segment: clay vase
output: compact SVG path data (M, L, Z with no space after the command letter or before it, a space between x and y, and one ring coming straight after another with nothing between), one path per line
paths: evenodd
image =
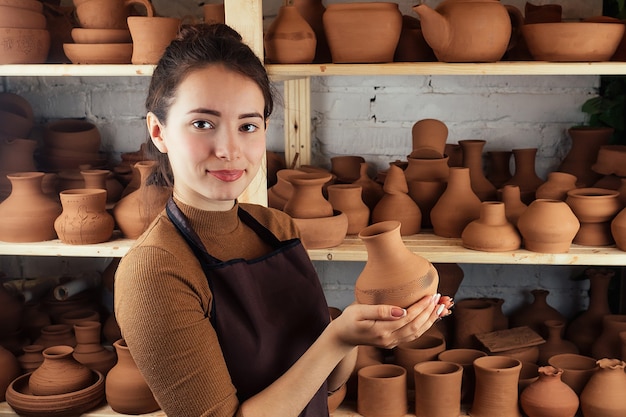
M488 160L486 178L499 190L512 176L510 169L510 163L512 151L504 150L494 150L487 152L487 162Z
M322 187L332 179L332 175L323 173L301 173L296 175L290 176L289 180L293 187L293 191L289 199L282 210L293 218L309 219L333 216L333 208L330 202L324 198L322 191Z
M371 214L371 219L372 223L395 220L401 223L400 234L404 236L420 233L422 216L419 206L415 202L408 194L408 185L403 170L399 167L392 164L389 169L383 187L384 195L377 204Z
M597 359L608 358L621 358L621 341L619 333L626 330L626 315L614 314L608 314L603 317L602 324L602 330L599 337L593 342L590 355Z
M38 368L43 362L43 353L44 347L40 345L27 345L22 348L22 351L25 352L16 358L22 369L22 373L26 374L33 371Z
M430 216L433 227L434 234L442 237L453 238L460 238L463 230L470 222L480 217L481 201L471 188L469 167L450 167L449 176L446 189L431 210Z
M417 364L414 368L413 372L415 383L415 413L416 417L457 417L460 415L461 393L463 367L457 363L440 361L430 361Z
M330 63L332 60L328 43L324 29L323 20L323 16L326 9L321 0L294 0L293 5L298 11L300 15L304 18L314 32L316 41L314 63Z
M369 224L370 210L365 204L362 199L362 190L360 186L351 184L333 184L328 187L328 200L334 209L345 213L348 218L348 225L347 234L357 234Z
M418 338L410 342L401 343L393 349L393 363L404 367L409 375L413 376L413 369L416 364L423 362L436 360L439 353L444 351L446 348L445 340L438 337L426 335L423 335ZM414 378L407 378L407 386L410 390L415 387Z
M552 199L565 201L568 191L576 188L577 179L574 175L563 172L556 171L548 173L547 181L538 187L535 194L536 198L541 199Z
M172 17L159 17L148 14L148 16L129 16L127 20L132 39L133 49L131 59L131 63L137 65L158 63L166 48L176 37L179 31L181 24L181 19Z
M474 368L476 379L476 384L474 400L469 413L472 417L491 417L496 416L521 417L518 407L518 382L522 365L519 360L504 356L487 356L478 358L474 362Z
M483 201L481 207L480 218L472 221L464 228L461 237L463 246L467 248L482 251L493 252L510 251L519 249L521 245L521 238L515 226L507 220L505 213L505 206L503 202L493 201Z
M111 238L114 228L114 219L106 210L106 189L71 189L60 192L60 196L63 211L54 223L54 227L60 240L64 243L81 245L106 242Z
M82 169L80 173L84 181L84 188L88 188L103 189L107 190L106 203L115 203L120 199L124 188L119 181L118 181L110 170L100 169ZM79 189L83 187L75 187Z
M571 140L571 146L569 151L559 166L558 171L569 173L577 177L577 187L590 187L602 177L602 175L592 170L592 165L596 162L601 146L607 145L614 131L614 128L581 126L571 127L567 132Z
M105 348L101 343L101 323L94 321L84 321L73 326L77 343L72 356L79 362L91 369L96 370L106 376L110 369L114 366L117 361L116 353Z
M281 6L276 17L268 28L264 36L265 57L268 63L283 64L303 64L312 63L315 57L316 51L316 35L309 23L302 17L295 6Z
M531 303L526 303L509 315L511 327L527 326L545 338L548 336L544 323L548 320L553 320L565 322L566 318L557 310L553 307L549 305L547 299L549 294L549 290L539 289L530 290L533 299Z
M402 27L399 40L394 55L394 62L425 62L436 61L433 51L427 43L424 37L421 29L419 20L412 16L402 15Z
M73 347L76 345L76 339L72 331L72 326L67 324L52 324L42 328L41 331L40 337L35 340L34 344L42 345L45 348L60 345L65 345Z
M538 199L531 202L528 207L518 219L517 226L522 236L525 249L535 252L548 253L567 253L574 238L580 227L580 222L565 201L545 199Z
M372 365L359 369L358 374L357 413L364 417L404 417L408 410L407 387L407 375L406 371L403 367L392 364L381 364L379 365Z
M282 169L276 172L277 183L268 189L268 206L275 209L283 210L286 203L293 192L293 188L288 178L293 175L302 174L302 172L294 169Z
M454 313L454 342L453 346L456 348L475 349L480 350L483 346L475 336L477 334L486 333L494 331L494 305L486 300L478 299L463 299L455 302Z
M164 208L167 200L172 192L169 188L147 183L147 181L155 164L155 161L143 161L135 164L135 167L139 170L141 179L139 188L125 196L116 203L113 209L113 215L116 222L125 237L132 239L138 238L147 228L156 217Z
M405 175L408 181L439 181L446 182L449 176L448 155L438 158L422 158L414 156L416 154L415 151L407 157L407 162L408 164L405 170Z
M536 174L535 163L537 148L522 148L518 149L513 149L512 151L515 164L515 169L512 178L505 183L505 185L511 184L520 186L521 199L524 203L528 204L536 198L535 195L537 188L544 183L544 180L542 179Z
M352 183L361 177L361 164L365 162L364 157L353 155L342 155L338 156L330 157L331 165L331 173L335 175L338 183Z
M520 216L528 207L521 199L520 187L516 185L504 185L501 190L501 200L505 205L505 214L508 221L516 226Z
M460 402L463 404L471 404L474 398L475 382L475 376L473 363L477 358L487 356L487 353L481 350L473 349L449 349L439 353L437 360L459 364L463 369L462 377L461 394Z
M444 157L445 146L448 136L448 129L445 123L437 119L432 119L422 119L414 123L412 127L412 150L411 154L416 158L433 159L439 159Z
M351 183L362 187L362 199L369 209L371 215L371 212L384 194L384 192L381 184L372 179L368 174L369 163L365 162L360 162L359 178Z
M117 362L110 370L105 381L105 390L107 402L113 411L123 414L143 414L152 412L161 409L132 357L124 339L119 339L113 343L118 358Z
M364 243L368 256L366 264L355 282L355 297L357 302L364 304L388 304L406 308L427 295L433 295L437 292L438 276L436 269L428 260L412 252L405 246L400 233L400 221L386 221L373 224L362 230L358 236Z
M51 240L57 237L54 227L55 220L61 213L61 205L44 194L42 188L44 172L25 172L6 175L12 186L11 194L0 205L0 241L11 242L37 242Z
M402 27L402 16L397 3L389 2L355 2L342 4L329 4L323 16L324 28L330 49L333 63L379 63L392 62L399 39Z
M470 181L472 189L481 201L492 200L496 200L496 188L486 177L483 170L483 149L487 140L470 139L458 141L463 153L463 166L470 168Z
M419 207L422 215L421 229L428 229L432 228L432 224L430 216L432 209L443 193L446 188L446 182L437 180L407 180L408 190L409 190L408 194Z
M623 393L626 392L626 374L624 370L626 363L618 359L613 359L605 358L597 361L598 369L591 377L587 383L580 396L580 404L584 417L618 417L626 415L626 402L623 401Z
M547 362L553 367L564 370L561 378L579 397L588 381L597 370L596 359L590 357L577 354L567 353L553 355Z
M579 399L575 392L566 384L560 379L564 370L548 366L543 366L539 368L539 378L524 389L520 396L520 405L528 417L574 417L579 407Z
M580 228L573 240L573 243L590 246L605 246L613 243L613 239L610 228L610 224L614 217L623 207L619 197L619 191L600 188L577 188L567 192L566 202L570 207L580 222Z
M22 374L19 362L12 352L0 345L0 401L5 401L5 393L11 382Z
M567 353L579 354L579 349L573 342L563 339L563 336L566 322L558 320L546 320L544 324L547 331L547 335L546 342L538 346L539 352L538 363L541 365L548 365L550 357L558 354Z
M608 302L608 294L610 281L616 272L603 268L590 268L585 271L585 275L589 278L590 285L589 294L589 303L587 309L572 319L566 329L566 339L572 341L579 349L583 355L590 355L593 342L599 337L602 330L602 320L605 315L611 314Z
M92 384L92 374L91 370L74 359L72 355L74 348L64 345L58 345L46 348L43 352L44 361L31 375L29 379L29 387L33 395L55 395L68 393L80 390L87 387Z

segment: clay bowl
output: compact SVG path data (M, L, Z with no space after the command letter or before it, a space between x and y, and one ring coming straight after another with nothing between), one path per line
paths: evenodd
M301 233L301 239L303 244L306 249L317 249L335 247L342 243L346 236L348 227L348 219L346 214L335 210L334 215L329 217L303 219L293 218L294 221Z
M623 207L619 199L619 192L614 190L592 187L586 188L578 188L567 191L567 195L566 202L581 222L587 222L594 223L610 221Z
M101 144L101 138L97 126L89 121L77 119L62 119L47 123L44 128L44 145L49 148L65 149L70 151L92 153L98 152Z
M17 378L8 386L6 393L6 401L20 416L31 417L74 417L92 409L102 403L105 398L105 379L102 373L93 370L93 383L84 389L69 393L63 394L38 396L31 394L29 387L29 379L32 373L28 373Z
M133 43L108 43L92 44L64 43L63 50L72 63L77 64L130 64L133 50Z
M559 22L557 23L545 23L527 24L522 26L522 32L531 54L536 61L572 62L608 61L615 52L623 36L625 28L624 24L588 22Z
M47 58L50 47L50 34L48 30L42 29L32 29L16 28L0 27L0 45L2 45L2 54L0 54L0 64L36 64L45 63Z
M71 32L71 36L75 43L80 44L91 44L124 43L132 43L130 31L126 29L101 29L79 28L73 28Z
M33 11L39 13L43 13L43 4L41 1L33 0L0 0L0 6L5 6L25 9Z
M0 5L0 27L5 28L16 28L39 29L46 29L46 19L43 13L38 12L24 8Z

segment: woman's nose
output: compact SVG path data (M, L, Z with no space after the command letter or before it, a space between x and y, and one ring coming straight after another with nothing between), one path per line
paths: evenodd
M230 161L236 159L239 155L240 149L236 134L231 133L227 132L223 132L220 136L217 142L216 149L216 156L223 160Z

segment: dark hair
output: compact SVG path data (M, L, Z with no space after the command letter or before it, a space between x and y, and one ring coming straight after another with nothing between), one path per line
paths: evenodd
M219 64L248 78L257 83L263 94L265 103L264 112L264 117L267 121L272 112L274 104L273 91L266 71L261 61L249 47L243 42L240 34L225 24L193 24L182 26L177 38L171 42L164 52L153 72L145 105L148 112L154 113L161 123L167 124L167 116L174 97L181 82L192 72L206 67L210 65ZM166 155L159 152L148 137L148 149L150 158L157 160L158 165L157 171L151 182L172 185L173 181L170 165Z

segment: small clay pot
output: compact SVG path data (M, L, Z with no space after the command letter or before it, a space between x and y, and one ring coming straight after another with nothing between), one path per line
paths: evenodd
M407 372L403 367L391 364L382 364L378 365L372 365L362 368L358 372L358 381L357 412L364 417L377 417L381 416L396 417L402 417L408 412L407 385Z
M548 253L567 253L574 238L580 227L580 223L570 208L564 201L544 199L537 199L531 203L518 220L517 225L523 238L524 247L530 251Z
M482 202L480 218L469 223L464 229L461 236L463 246L470 249L489 252L510 251L519 249L521 245L521 238L515 226L507 220L505 213L505 203L494 201L486 201Z
M73 347L62 345L58 345L46 348L43 352L44 361L31 375L29 381L29 387L32 393L37 396L56 395L69 393L81 390L91 385L92 381L92 372L85 366L81 364L73 358Z

